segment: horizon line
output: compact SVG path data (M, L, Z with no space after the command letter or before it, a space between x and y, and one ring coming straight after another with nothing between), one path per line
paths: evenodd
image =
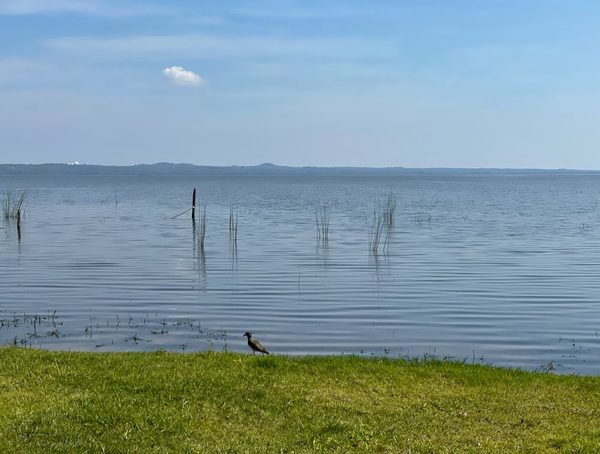
M394 166L368 166L346 165L294 165L276 164L268 162L264 162L259 164L198 164L186 162L174 162L162 161L151 163L119 164L107 164L81 163L77 161L71 162L54 162L32 163L0 163L0 166L40 166L59 165L73 167L116 167L121 168L143 166L168 165L219 168L242 168L265 167L297 169L325 169L388 170L392 169L413 170L484 170L539 171L563 171L586 172L600 172L600 169L590 169L558 167L460 167L430 166L432 167L407 167L398 165Z

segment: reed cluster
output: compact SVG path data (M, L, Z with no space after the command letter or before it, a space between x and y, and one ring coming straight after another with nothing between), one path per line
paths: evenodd
M2 209L3 215L5 219L17 219L21 215L26 201L27 193L25 190L21 190L17 191L11 189L7 189L5 196L2 202Z
M386 228L390 230L393 228L395 220L395 214L397 202L396 201L396 195L390 191L387 195L385 200L383 204L383 222Z
M329 205L325 204L318 203L315 209L315 220L316 234L317 240L327 244L328 240L329 228L331 212L331 208Z
M387 253L389 249L389 245L391 236L395 222L395 213L397 203L396 196L393 192L389 192L382 203L379 199L374 207L369 242L369 250L371 254L375 255L379 254L381 245L382 252Z
M380 242L383 234L383 219L380 213L377 208L374 208L370 235L369 242L369 249L370 253L374 254L378 254Z

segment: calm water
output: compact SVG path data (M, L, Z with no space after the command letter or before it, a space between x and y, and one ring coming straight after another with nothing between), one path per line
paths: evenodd
M0 178L0 188L28 188L29 195L20 243L14 225L0 224L0 342L55 349L107 350L247 350L242 333L249 329L276 354L353 354L412 357L425 354L530 369L555 368L556 373L600 373L600 175L494 175L414 175L395 177L131 177ZM369 255L370 220L375 201L391 189L397 196L396 222L387 254ZM188 207L192 187L207 204L206 254L200 254L190 216L170 219ZM320 246L315 239L314 206L319 201L332 205L328 246ZM237 255L229 245L228 222L231 203L238 212L239 225Z

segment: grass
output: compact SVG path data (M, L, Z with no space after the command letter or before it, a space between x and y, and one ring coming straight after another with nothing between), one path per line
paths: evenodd
M23 190L19 191L8 189L5 194L5 197L2 202L2 212L5 219L18 219L19 214L23 215L23 210L27 196L27 192Z
M69 353L3 347L0 351L0 452L130 452L134 453L171 452L360 452L598 452L600 448L600 378L551 375L435 361L416 362L350 357L255 357L231 353L176 354L172 353Z

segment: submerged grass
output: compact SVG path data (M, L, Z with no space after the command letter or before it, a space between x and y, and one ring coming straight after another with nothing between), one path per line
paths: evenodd
M597 452L600 448L600 378L551 375L435 361L418 362L350 357L258 357L229 353L176 354L172 353L88 353L52 352L4 347L0 353L0 451L10 452L361 452Z

